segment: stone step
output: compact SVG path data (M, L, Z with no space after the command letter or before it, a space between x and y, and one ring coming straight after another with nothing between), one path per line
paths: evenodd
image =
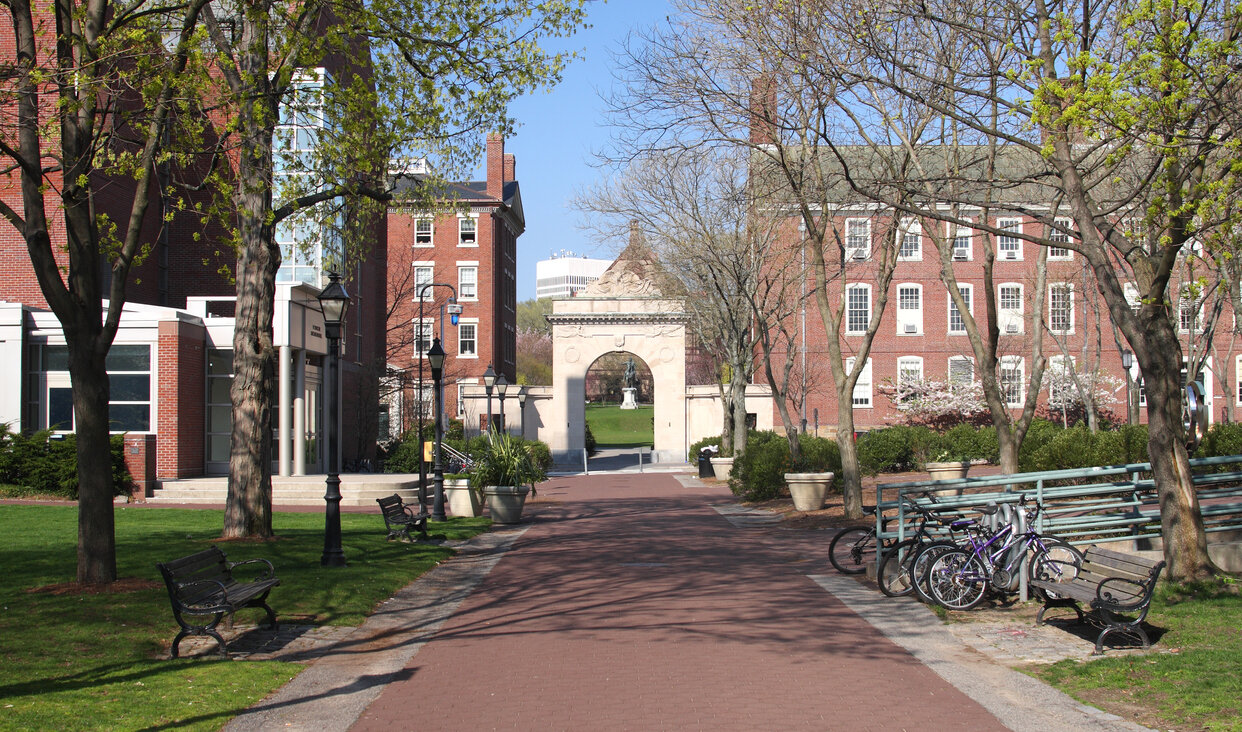
M343 506L375 506L375 499L397 494L407 503L417 501L418 477L391 475L351 475L342 477L341 490ZM223 504L227 496L227 478L201 478L163 482L146 501L159 503ZM273 478L273 505L322 505L326 490L325 475L293 478Z

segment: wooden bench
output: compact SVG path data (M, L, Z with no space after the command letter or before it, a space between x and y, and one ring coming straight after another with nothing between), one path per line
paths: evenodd
M266 611L268 624L274 629L278 627L275 613L265 601L272 588L280 584L271 562L265 559L255 559L231 563L221 550L213 546L194 554L157 565L165 581L175 617L181 629L172 643L171 657L178 657L180 641L188 635L208 635L217 640L221 656L228 656L225 642L215 629L222 619L245 607L261 607ZM265 565L266 569L254 580L238 581L233 577L233 569L241 565ZM206 622L192 623L190 618L207 618Z
M1159 575L1166 563L1133 555L1120 553L1092 546L1087 549L1076 577L1067 581L1032 580L1031 586L1043 590L1046 598L1044 606L1037 615L1036 624L1042 624L1045 612L1054 607L1072 607L1077 613L1079 622L1091 621L1104 628L1095 642L1095 655L1102 654L1104 638L1116 630L1142 639L1143 648L1150 647L1150 641L1142 626L1149 609ZM1084 614L1081 603L1090 608L1090 614Z
M392 496L376 499L381 509L388 532L388 541L397 538L402 538L406 541L411 541L410 530L414 529L418 531L421 539L427 539L427 522L429 515L425 508L419 505L419 511L415 512L414 508L405 504L399 495L393 494Z

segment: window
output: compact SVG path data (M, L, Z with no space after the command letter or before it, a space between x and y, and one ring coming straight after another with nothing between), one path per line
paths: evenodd
M415 220L414 246L419 247L429 247L433 246L434 234L434 222L432 218L426 217L422 217Z
M477 287L477 278L478 270L477 265L471 265L467 266L459 265L459 277L458 290L459 298L465 300L474 300L478 298Z
M414 323L414 342L416 355L421 356L429 350L432 345L435 333L434 328L434 318L424 318L421 325L416 319Z
M868 358L860 372L852 393L852 403L855 408L872 406L872 380L871 376L872 368L871 359ZM847 358L846 365L847 371L853 370L856 361L855 357Z
M969 260L972 258L972 253L971 240L973 233L969 227L962 225L956 226L950 222L946 231L952 237L953 249L953 259L958 261Z
M997 239L998 257L1003 260L1020 260L1022 256L1022 240L1019 236L1022 232L1022 223L1019 218L998 219L997 226L1002 232Z
M848 285L846 289L847 305L847 313L846 332L854 334L865 333L870 319L871 311L870 285Z
M966 330L965 319L962 313L958 308L953 298L949 296L948 309L948 330L950 334L966 334ZM967 309L967 313L973 313L972 296L973 286L968 284L959 284L958 287Z
M1132 311L1137 314L1140 309L1142 304L1137 285L1133 283L1127 282L1123 284L1123 293Z
M846 246L846 259L865 259L870 256L871 240L871 223L869 219L854 218L845 221Z
M922 261L921 248L922 237L921 226L917 221L907 220L902 222L900 233L901 238L898 259L905 261Z
M1023 332L1023 285L1015 283L1005 283L998 286L998 299L999 303L998 326L1002 333L1015 334Z
M434 268L432 263L428 262L413 262L414 272L414 287L413 296L416 301L421 297L428 302L434 300L434 294L431 287L424 291L423 287L434 283Z
M897 362L897 384L899 392L923 380L923 358L915 356L905 356L899 358Z
M477 216L471 215L464 215L458 217L459 229L459 246L477 246L477 225L478 221Z
M1197 332L1203 332L1203 305L1200 299L1195 298L1189 287L1183 286L1179 292L1178 313L1178 320L1179 330L1184 333Z
M149 432L152 428L151 401L151 346L147 344L113 344L106 357L105 363L109 381L109 428L111 432ZM71 432L75 429L72 399L72 390L68 374L68 347L64 345L43 345L40 350L40 369L43 373L46 386L44 402L40 409L41 427L57 431Z
M1054 221L1054 226L1047 229L1046 238L1054 244L1050 246L1048 255L1050 260L1072 260L1073 251L1067 248L1056 246L1056 243L1067 243L1071 240L1068 232L1072 230L1072 223L1070 219L1059 218Z
M948 366L948 381L952 383L963 384L968 384L974 381L973 362L970 358L961 356L956 356L949 359Z
M1000 363L999 386L1008 406L1013 407L1019 407L1023 405L1024 397L1024 371L1022 358L1014 356L1004 356Z
M921 334L923 327L922 304L922 286L917 284L902 284L897 286L897 334Z
M1048 327L1052 332L1062 334L1072 333L1074 328L1073 285L1066 283L1055 283L1049 286L1049 314Z
M1074 357L1056 355L1049 358L1048 367L1045 377L1048 386L1049 400L1050 404L1057 407L1078 402L1077 389L1074 383L1073 376L1075 369Z
M458 356L465 358L473 358L477 357L477 321L473 322L460 321L458 327Z

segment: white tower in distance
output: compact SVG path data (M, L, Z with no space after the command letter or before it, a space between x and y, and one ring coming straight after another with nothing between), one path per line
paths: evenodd
M536 298L554 298L573 297L577 292L598 279L611 264L613 260L594 259L565 250L551 253L550 258L536 262Z

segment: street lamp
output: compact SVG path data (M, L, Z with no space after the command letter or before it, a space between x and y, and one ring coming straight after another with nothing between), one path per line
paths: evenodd
M1131 368L1133 364L1133 353L1128 349L1124 349L1121 355L1121 359L1126 381L1126 396L1127 418L1128 424L1133 425L1136 423L1136 417L1132 392L1132 380Z
M486 418L487 432L490 434L492 430L492 403L491 401L493 389L496 381L496 374L491 363L482 376L487 399L486 406L486 410L487 420Z
M500 405L500 427L501 431L507 432L507 426L505 418L505 398L508 386L507 378L501 373L496 380L496 387Z
M435 440L433 460L434 497L431 519L437 521L445 521L443 474L441 451L443 435L442 402L442 383L443 369L446 353L442 347L440 339L436 338L427 354L428 361L431 368L435 395Z
M418 419L419 461L419 506L426 506L426 465L422 448L423 442L424 397L422 364L424 356L429 354L423 352L424 332L423 314L427 291L439 287L446 287L453 293L447 300L448 309L451 316L453 325L457 325L462 309L457 303L455 286L447 283L432 282L416 286L419 305L416 339L419 362L418 393ZM443 340L445 305L443 302L440 306L440 340Z
M524 422L525 414L525 404L528 396L527 389L525 386L519 388L518 397L520 413L520 434L523 439L525 438Z
M327 355L326 402L328 413L326 428L326 495L324 550L321 559L321 566L346 566L346 561L341 542L340 503L341 499L338 459L337 430L340 412L339 375L339 358L338 351L342 323L351 301L337 273L329 272L329 285L321 291L318 297L324 318L325 333L328 343Z

